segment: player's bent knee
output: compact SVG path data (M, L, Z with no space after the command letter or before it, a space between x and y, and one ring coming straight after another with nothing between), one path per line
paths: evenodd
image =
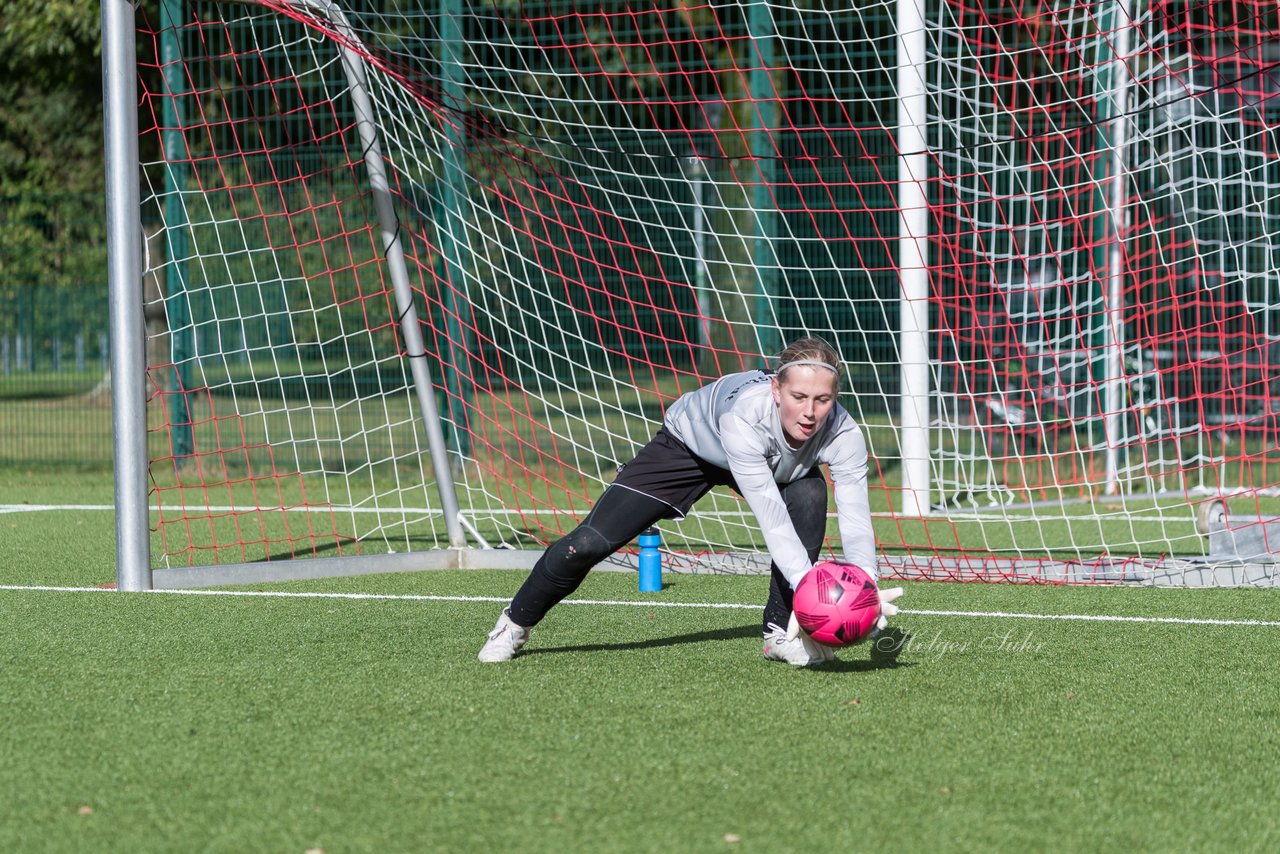
M786 485L784 493L784 499L792 515L826 514L828 500L828 493L826 481L821 478L803 478Z
M822 478L807 477L787 485L783 492L789 515L811 562L815 560L821 547L825 533L828 495L826 483Z
M611 554L615 550L604 536L590 526L579 526L553 545L548 551L548 571L556 575L573 578L581 578L592 568Z

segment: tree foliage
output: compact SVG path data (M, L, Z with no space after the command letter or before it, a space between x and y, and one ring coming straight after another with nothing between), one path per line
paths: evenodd
M0 193L7 195L30 190L44 193L101 191L102 112L99 5L78 0L7 0L0 11Z

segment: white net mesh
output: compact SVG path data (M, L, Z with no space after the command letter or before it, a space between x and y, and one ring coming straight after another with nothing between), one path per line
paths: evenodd
M359 56L369 95L465 525L473 542L534 550L569 528L653 431L673 398L725 372L759 366L788 339L811 332L834 340L847 362L846 406L864 426L873 457L871 490L881 551L900 570L959 578L1106 580L1164 571L1219 548L1205 533L1228 497L1231 521L1263 532L1276 507L1274 348L1277 270L1275 8L1263 3L1110 5L1024 3L1015 7L925 3L920 27L898 33L896 4L660 4L366 1L346 5L190 3L189 18L155 27L156 62L143 64L149 223L155 276L151 414L157 558L165 567L270 557L421 550L449 544L374 206L343 48ZM929 515L904 516L900 376L899 155L898 37L923 36L928 181ZM758 568L763 544L744 503L718 491L664 533L680 567Z

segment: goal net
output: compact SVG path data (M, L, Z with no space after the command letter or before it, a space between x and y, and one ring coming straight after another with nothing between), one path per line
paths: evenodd
M1278 292L1280 285L1280 23L1274 3L1254 2L702 2L654 3L493 0L163 0L159 19L140 20L138 59L147 297L150 553L158 571L319 558L375 567L377 555L423 555L460 546L529 556L570 529L656 427L673 399L726 372L767 366L788 339L813 333L833 341L846 361L844 405L863 426L871 453L870 489L883 571L905 577L1073 582L1239 580L1270 561L1280 479ZM768 565L746 503L716 490L686 519L661 526L671 569L752 572Z

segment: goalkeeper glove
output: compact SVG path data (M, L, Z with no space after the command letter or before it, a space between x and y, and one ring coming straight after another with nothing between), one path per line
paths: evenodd
M790 613L786 633L786 637L788 641L792 641L801 635L801 629L794 610Z
M880 612L877 618L875 632L883 631L888 625L888 618L897 615L900 611L900 607L892 603L904 593L903 587L897 587L884 590L878 590L880 605Z

